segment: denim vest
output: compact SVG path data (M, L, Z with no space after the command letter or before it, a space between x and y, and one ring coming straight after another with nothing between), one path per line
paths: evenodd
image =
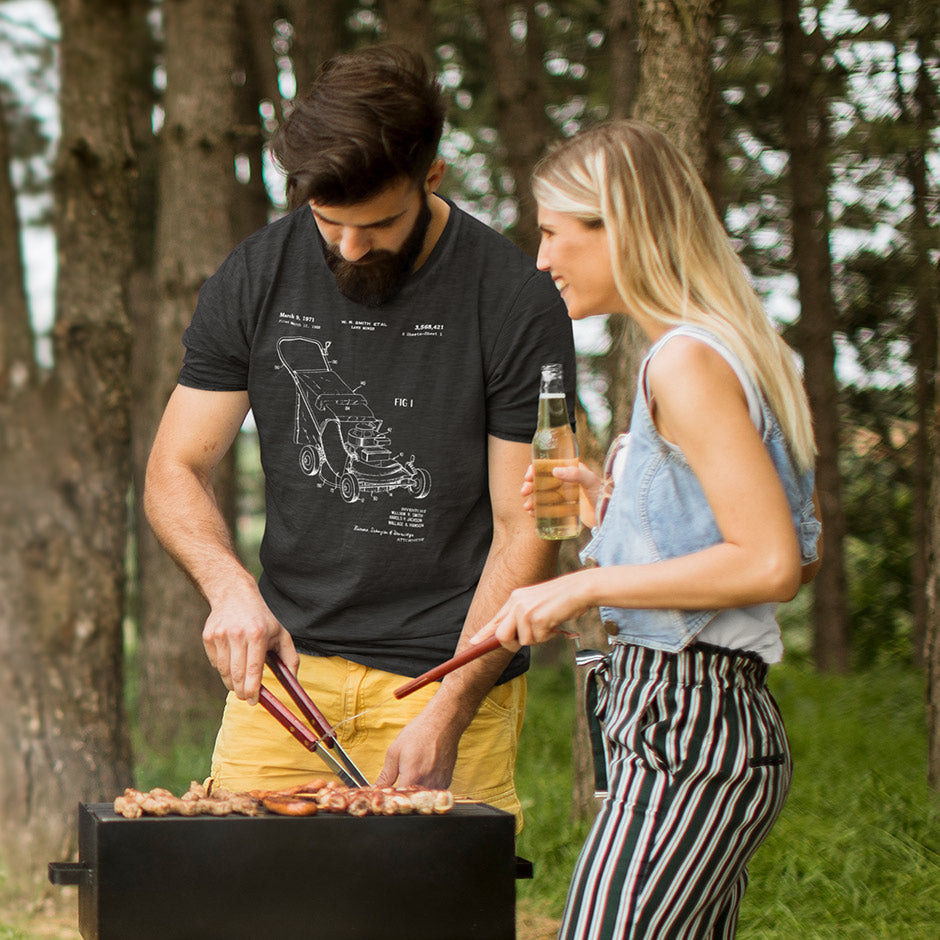
M594 531L594 537L581 553L582 561L603 566L644 564L693 553L723 541L701 486L680 449L663 439L657 432L647 402L645 379L648 364L666 341L680 334L701 340L720 353L737 372L755 412L759 410L761 435L783 484L794 523L804 564L815 560L820 524L815 518L813 502L814 471L798 472L777 420L745 372L738 358L712 334L699 327L684 325L667 333L653 345L641 366L623 469L611 497L602 525ZM599 609L609 633L617 632L613 642L628 642L668 652L676 652L688 645L720 611L714 610L640 609L603 607ZM754 613L769 605L756 605ZM772 611L771 624L777 630Z

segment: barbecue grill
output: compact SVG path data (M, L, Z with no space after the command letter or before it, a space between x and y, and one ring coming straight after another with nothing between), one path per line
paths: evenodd
M111 803L79 803L79 862L50 863L49 878L56 885L78 885L79 929L84 940L268 940L321 937L342 940L510 940L515 937L515 879L531 876L531 864L515 855L514 816L484 804L459 802L446 815L356 816L323 813L301 818L278 816L171 816L128 819L115 813Z

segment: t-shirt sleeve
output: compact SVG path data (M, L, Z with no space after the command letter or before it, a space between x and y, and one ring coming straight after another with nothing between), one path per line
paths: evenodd
M573 427L576 374L576 363L571 322L564 304L548 275L540 272L533 275L523 283L497 335L488 367L487 382L487 429L489 434L508 441L529 442L535 432L538 413L538 397L542 364L563 363L568 408Z
M181 338L186 351L178 382L184 386L209 391L241 391L247 388L250 356L249 325L252 314L252 306L247 290L248 281L242 251L236 250L225 261L216 273L206 281L200 290L194 316Z

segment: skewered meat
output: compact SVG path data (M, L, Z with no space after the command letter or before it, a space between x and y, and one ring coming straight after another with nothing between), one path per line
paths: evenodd
M455 804L451 791L410 787L398 789L391 787L348 788L334 781L316 779L307 783L275 791L255 791L237 793L206 786L193 781L188 791L179 797L162 787L143 792L128 787L114 802L115 812L126 817L180 815L184 816L240 814L254 816L267 812L290 816L309 816L321 812L347 814L355 816L421 814L425 815L445 813Z
M324 783L321 779L283 791L256 794L270 811L286 815L308 815L308 803L315 803L318 812L337 813L347 813L354 816L379 815L402 815L414 812L425 815L445 813L452 808L455 799L449 790L433 790L416 787L398 789L389 787L348 788L334 782ZM276 798L274 802L268 803L271 797Z
M234 813L251 816L259 815L263 812L258 801L248 794L217 790L210 795L202 784L194 781L187 792L178 798L166 788L155 788L145 793L129 787L114 802L114 811L127 818L138 818L144 815L158 816L177 815L187 816L206 815L224 816Z

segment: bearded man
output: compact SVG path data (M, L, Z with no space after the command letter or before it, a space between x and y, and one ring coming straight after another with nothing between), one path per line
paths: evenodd
M145 501L151 525L164 546L198 586L212 608L202 631L206 651L229 691L212 759L212 778L225 790L280 789L328 774L317 756L304 750L257 704L267 651L278 652L337 731L339 742L373 784L442 788L522 815L514 784L514 757L524 708L527 655L495 651L404 700L388 704L393 688L452 657L517 587L554 574L557 548L537 538L519 493L536 421L540 366L559 361L575 376L570 322L551 279L511 243L437 194L446 169L438 151L446 113L441 90L418 55L388 44L339 57L326 64L308 95L298 100L274 141L274 154L286 173L290 211L241 243L203 287L191 323L184 334L185 361L157 433L148 466ZM212 496L212 473L251 410L259 435L266 493L266 523L257 582L239 559Z

